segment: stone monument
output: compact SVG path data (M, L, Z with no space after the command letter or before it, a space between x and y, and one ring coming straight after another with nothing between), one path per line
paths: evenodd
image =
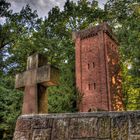
M52 86L58 85L59 70L56 68L48 64L47 63L47 59L42 56L43 55L37 54L33 54L33 55L28 57L27 62L27 71L24 72L16 75L15 86L16 89L19 89L24 90L24 97L23 101L22 114L30 114L47 113L48 111L48 100L46 90L47 87Z
M122 111L123 109L122 95L121 80L121 72L119 63L118 42L107 23L104 23L94 27L93 26L88 28L87 29L76 32L74 35L76 54L76 85L81 95L81 99L82 99L79 105L78 106L80 112L87 112L100 110L113 111Z
M27 115L22 115L17 119L15 131L13 140L140 140L140 111L130 112L95 112L81 113L47 114L31 114L34 113L47 113L47 104L46 100L45 89L46 87L58 84L58 70L51 66L47 64L47 60L36 54L28 58L27 65L27 71L23 73L16 76L16 88L24 89L24 93L23 114ZM86 111L94 109L113 110L113 105L111 101L114 100L114 94L113 92L118 82L122 83L119 78L120 67L118 65L118 61L117 42L110 30L107 24L103 24L93 28L78 32L76 35L76 65L77 86L85 93L82 103L80 107L80 111ZM121 99L121 91L117 92ZM42 106L45 106L45 111L44 108L42 110ZM116 89L121 90L119 87ZM99 97L96 99L97 95ZM117 102L120 103L120 100Z

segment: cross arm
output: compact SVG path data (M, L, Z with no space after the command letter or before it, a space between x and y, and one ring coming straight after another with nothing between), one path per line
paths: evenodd
M36 78L37 74L37 69L31 69L33 70L28 70L22 73L16 75L15 86L16 89L22 89L26 86L31 86L37 84Z
M59 84L59 70L56 68L50 65L47 65L40 67L36 69L28 70L27 71L16 75L15 86L16 89L22 89L26 86L32 86L30 85L40 84L46 87L47 86L54 86Z
M16 74L15 83L15 88L17 89L21 89L25 87L25 72L18 74Z
M54 86L59 84L59 70L56 68L50 65L46 65L44 66L43 66L39 68L38 67L37 74L37 83L42 85L45 86Z

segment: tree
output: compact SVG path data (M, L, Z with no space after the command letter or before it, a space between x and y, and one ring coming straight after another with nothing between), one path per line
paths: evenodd
M139 48L140 41L139 36L140 38L139 28L140 30L140 23L139 25L140 19L140 7L139 3L135 0L110 0L106 5L105 10L107 14L107 19L114 28L114 32L115 31L120 43L120 48L122 65L123 75L123 90L126 107L129 110L133 110L140 109L139 107L140 101L139 103L140 91L140 74L139 76L140 70L140 57L139 59L140 53L140 46Z
M104 14L102 13L104 12L100 9L95 1L91 3L86 0L79 1L78 4L68 0L65 4L64 7L64 11L60 11L59 7L54 7L48 14L48 18L46 18L41 27L41 30L34 34L33 38L37 38L39 39L34 39L35 41L34 43L36 47L39 43L39 47L48 56L49 63L56 65L61 71L60 86L52 88L49 88L49 111L52 112L72 112L77 110L75 102L76 102L76 98L77 92L75 86L75 52L74 43L72 40L72 33L73 31L77 31L84 28L88 26L90 21L92 21L94 25L95 24L100 22L104 19L99 19L98 15Z
M2 12L0 16L4 18L5 22L0 25L0 139L12 139L15 127L15 123L17 118L20 114L21 113L22 97L22 93L18 91L14 90L14 73L20 71L25 68L25 64L26 58L22 58L30 54L26 54L25 51L29 53L33 50L28 49L31 51L26 50L26 48L19 50L18 45L20 45L24 42L29 39L33 31L37 31L38 27L39 27L40 21L38 18L36 11L34 12L33 13L29 5L22 9L20 13L13 13L9 10L10 6L10 3L8 3L3 0L1 0L0 3L0 12ZM29 41L27 42L28 46L29 46ZM17 63L19 62L20 64Z
M8 90L6 85L6 87L2 86L1 82L0 84L0 139L6 140L7 139L11 139L13 138L13 134L15 127L15 123L17 118L21 112L20 109L21 111L22 99L22 94L14 90L9 89Z

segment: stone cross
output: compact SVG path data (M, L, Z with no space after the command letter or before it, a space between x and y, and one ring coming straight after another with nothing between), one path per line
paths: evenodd
M52 86L58 85L59 71L58 69L48 64L47 63L47 59L45 59L42 55L38 54L33 54L33 55L28 57L27 62L27 71L24 72L16 75L15 86L16 89L24 89L24 97L23 101L22 114L32 114L43 113L47 113L48 111L48 100L46 90L47 87Z

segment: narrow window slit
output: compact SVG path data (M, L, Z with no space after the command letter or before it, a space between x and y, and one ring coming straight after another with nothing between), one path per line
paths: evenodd
M90 64L88 62L88 70L90 68Z
M95 67L95 63L93 61L92 65L94 69Z
M94 83L94 89L96 89L96 83Z
M114 45L112 43L112 51L114 49Z
M89 83L88 85L88 90L92 89L91 88L91 85Z

